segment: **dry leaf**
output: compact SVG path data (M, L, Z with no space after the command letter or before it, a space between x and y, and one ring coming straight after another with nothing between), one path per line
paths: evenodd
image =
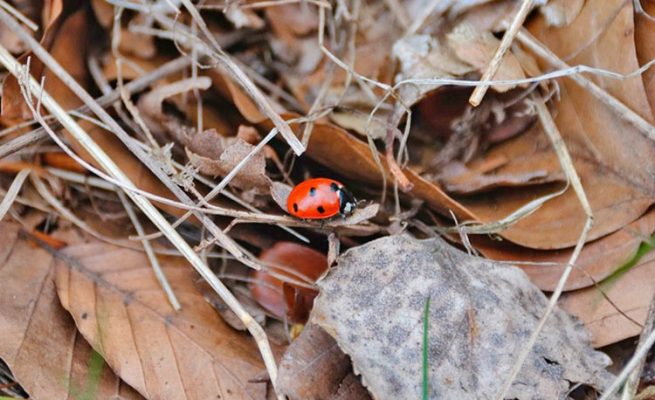
M569 277L564 287L565 291L573 290L587 287L601 281L610 275L634 256L642 242L655 233L655 210L651 210L636 221L609 235L586 244L583 248ZM480 237L472 237L471 242L484 256L495 260L511 262L550 263L556 263L556 265L539 265L517 264L530 278L533 283L543 291L554 291L574 249L550 250L536 250L517 246L507 242L501 242Z
M265 270L252 270L250 276L249 287L253 297L257 302L276 317L296 323L302 323L306 322L312 307L314 299L318 293L317 290L297 285L291 282L287 282L275 277ZM259 259L269 266L271 270L282 276L311 285L328 269L327 259L325 255L312 248L294 243L281 241L266 249L260 254Z
M643 65L655 59L655 20L653 20L655 13L655 1L641 1L643 9L648 15L639 14L635 16L635 44L639 63ZM642 77L650 105L652 114L655 115L655 67L651 67L642 74Z
M244 334L233 330L220 318L194 286L196 275L183 258L158 257L162 268L182 305L182 310L176 313L168 302L144 254L139 252L103 244L87 244L67 248L56 265L57 290L62 304L71 314L79 330L120 376L147 398L215 398L218 394L221 399L265 399L266 383L254 382L264 370L257 349L251 338Z
M430 297L428 352L430 398L493 398L506 378L518 353L535 327L547 304L547 299L518 268L502 266L486 260L469 256L437 238L419 241L407 236L393 236L379 239L349 250L338 259L338 264L327 277L319 281L320 294L315 303L312 319L334 337L341 348L352 357L354 367L362 376L365 385L376 399L414 399L421 398L424 307ZM563 398L574 383L579 382L598 388L610 381L611 375L603 369L610 361L604 354L593 351L589 346L586 331L562 310L555 310L507 395L508 399Z
M595 216L594 224L588 239L593 240L615 231L635 220L647 210L655 199L655 147L652 141L644 136L607 106L601 103L571 80L563 78L560 82L560 100L554 113L557 125L570 152ZM584 64L628 74L638 68L634 44L632 3L620 0L604 1L588 1L578 17L571 25L563 28L547 27L543 18L539 18L530 26L531 32L561 57L573 65ZM559 249L573 246L577 241L586 217L572 189L565 194L548 202L537 211L501 233L503 237L523 246L539 249ZM487 153L487 157L505 156L510 162L496 173L520 174L536 170L555 171L561 169L549 141L538 126L532 130L497 146ZM501 219L538 196L555 191L555 188L543 187L538 189L520 190L499 190L482 197L459 198L461 204L486 223ZM591 77L603 88L647 120L652 121L652 116L640 76L622 81ZM600 21L611 21L602 35L597 36L598 30L606 28Z
M585 2L584 0L550 0L545 5L540 8L540 11L545 17L547 24L556 27L563 27L571 24L579 14Z
M333 338L318 325L310 323L305 326L302 332L292 343L280 361L277 384L279 389L292 400L311 400L315 399L334 400L341 398L351 400L370 399L370 396L354 374L348 356L341 351Z
M78 332L69 314L61 306L57 297L54 281L54 263L52 255L45 250L38 248L19 236L20 227L14 224L0 223L0 280L4 289L0 292L0 338L0 356L10 367L17 380L34 399L68 400L85 394L88 398L114 400L143 399L140 395L122 381L103 363L98 365L92 349Z
M78 7L74 1L65 3L60 0L48 0L49 6L45 7L46 13L44 34L40 41L41 45L79 82L85 82L87 75L85 53L86 41L77 39L87 37L88 13L86 7ZM20 61L25 62L27 58L31 56L30 73L40 81L44 76L44 88L51 94L64 109L70 109L79 106L81 103L78 97L49 70L44 67L43 63L30 52L20 57ZM13 119L23 119L32 118L32 113L24 102L17 80L13 76L9 76L3 81L2 94L2 117Z
M234 169L255 147L239 138L232 138L231 143L223 150L218 159L201 156L192 152L187 149L187 155L192 165L199 169L203 173L214 176L219 176L224 177ZM271 182L266 175L266 161L264 151L260 151L243 166L230 182L230 185L237 187L244 190L254 190L258 193L268 193Z
M441 42L438 38L427 35L412 35L398 40L393 47L392 54L400 63L399 71L395 78L396 83L406 79L419 79L452 78L464 75L475 70L473 66L459 59L450 46ZM427 93L435 89L441 85L402 85L400 90L404 103L410 106L419 100Z
M490 62L497 50L500 44L500 40L496 39L492 33L487 31L480 31L477 27L463 23L456 26L447 36L448 43L454 52L461 61L472 66L482 75L486 70ZM510 50L504 56L497 73L494 75L493 79L498 80L514 80L526 78L520 63ZM515 87L517 85L491 85L497 92L504 92Z
M605 297L596 286L564 294L560 302L560 306L580 319L591 333L594 347L602 347L640 334L642 330L641 326L637 325L624 316L622 312L638 323L643 324L646 318L649 306L655 293L655 283L653 279L655 272L655 252L651 251L626 272L602 282L599 287L605 292Z

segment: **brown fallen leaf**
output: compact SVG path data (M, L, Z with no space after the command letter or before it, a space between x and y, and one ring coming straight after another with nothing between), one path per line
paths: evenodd
M34 247L24 238L20 237L20 228L17 224L0 223L0 280L4 289L0 292L0 338L0 357L8 364L17 380L34 399L65 400L79 398L135 400L144 398L119 379L99 357L78 332L72 319L59 303L54 282L54 257L44 249Z
M214 398L218 395L223 399L264 399L266 394L266 383L257 379L264 370L254 341L248 335L233 330L220 318L194 286L195 274L183 258L159 257L162 268L182 305L182 310L176 313L167 300L144 254L110 245L94 243L70 247L60 254L56 267L57 291L63 306L71 313L79 330L119 376L148 398Z
M257 271L253 270L250 274L251 279L248 285L254 299L276 317L296 323L305 323L311 310L314 299L318 294L317 290L281 280L264 270ZM326 255L309 247L290 242L281 241L266 249L260 254L259 259L270 266L271 270L284 277L290 278L311 285L326 271L328 265Z
M563 290L568 291L588 287L605 279L634 256L640 245L655 232L655 210L651 210L634 222L609 235L586 244L579 255L576 266L572 271ZM521 247L505 241L501 242L479 237L471 237L471 242L484 256L495 260L537 263L554 263L558 265L532 265L517 263L518 267L524 271L538 288L544 291L553 291L557 284L571 256L573 249L551 250L538 250Z
M64 65L67 71L79 82L84 82L87 76L85 53L86 42L72 38L86 38L89 15L86 7L80 7L77 0L46 0L44 7L44 32L40 42L60 64ZM79 106L79 100L76 95L51 72L45 68L43 63L29 52L20 57L20 61L24 62L30 57L30 73L38 79L44 77L45 90L56 95L56 99L65 110ZM9 76L3 81L1 103L2 117L16 120L32 118L31 112L24 102L17 80L13 76Z
M221 152L218 158L212 158L196 154L187 149L187 155L191 164L205 174L224 177L232 171L255 147L239 138L231 138L224 143L225 148ZM270 179L266 176L266 161L264 151L259 151L256 155L251 158L239 171L230 182L231 185L244 190L253 190L259 193L268 193L271 183Z
M361 374L364 384L376 399L421 399L423 350L428 352L429 398L492 398L506 379L517 354L535 327L547 304L546 298L519 269L496 264L490 261L470 256L450 246L441 239L417 240L405 235L382 238L349 250L338 259L337 264L326 277L318 282L320 293L315 302L312 320L332 335L345 353L351 356L355 370ZM611 380L611 375L603 369L610 363L608 357L590 348L586 332L574 319L561 310L555 310L541 334L533 350L507 394L508 399L561 398L577 383L587 384L598 389ZM427 351L423 346L424 307L430 298Z
M311 400L315 399L332 400L341 399L362 400L371 398L354 373L348 356L340 350L335 340L318 325L310 323L304 327L302 332L292 343L280 361L278 378L277 383L280 390L292 400Z
M563 78L560 82L560 100L554 114L557 125L572 157L595 216L595 222L588 239L593 240L608 234L635 220L646 211L655 199L655 147L652 142L619 116L615 111L600 102L571 80ZM530 31L548 47L572 65L583 64L627 74L639 68L635 51L632 3L620 0L604 1L587 1L576 19L568 26L560 28L549 27L541 16L530 24ZM577 241L586 217L573 191L569 189L564 195L550 201L538 210L499 234L515 243L537 249L559 249L573 246ZM548 140L538 127L496 147L487 153L488 158L504 155L510 162L496 172L520 174L536 170L559 171L559 163ZM545 187L538 190L498 190L483 197L458 197L461 204L485 222L497 221L550 189ZM614 80L591 76L595 82L648 121L653 120L641 77L624 80ZM542 63L542 69L549 69L547 63ZM602 28L603 35L597 35Z
M652 19L655 14L655 1L642 1L641 4L644 10L648 15L639 14L635 16L635 43L637 55L640 64L645 64L655 59L655 20ZM652 114L655 115L655 68L651 67L642 74L642 78L650 106Z
M480 31L478 27L463 23L456 26L447 36L447 40L449 45L460 60L473 66L481 76L484 73L499 46L500 42L490 31ZM526 78L522 66L510 49L504 56L497 73L493 76L495 80L514 80ZM517 85L493 85L492 88L499 92L504 92L516 86Z
M611 301L611 304L595 286L571 292L565 293L559 303L561 307L580 319L591 333L594 347L602 347L640 334L643 328L624 316L622 312L638 323L643 324L646 318L649 306L655 293L655 284L653 277L655 273L655 252L651 251L625 273L620 274L601 283L600 287Z

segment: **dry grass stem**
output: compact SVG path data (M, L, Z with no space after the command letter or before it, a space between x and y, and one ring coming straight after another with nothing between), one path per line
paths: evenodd
M645 357L638 362L638 364L630 374L626 381L622 391L621 400L630 400L634 399L638 389L645 361ZM640 335L638 345L637 343L637 348L641 347L647 339L649 334L653 332L655 324L655 296L653 296L650 303L648 313Z
M0 203L0 222L9 210L16 199L26 179L29 175L31 171L30 169L22 169L16 176L12 182L9 188Z

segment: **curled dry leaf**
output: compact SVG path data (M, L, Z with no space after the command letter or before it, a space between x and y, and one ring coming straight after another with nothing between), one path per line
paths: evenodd
M650 251L636 265L631 267L627 272L619 273L599 285L605 294L605 297L597 287L591 287L564 294L560 302L560 306L580 319L591 332L594 347L601 347L640 334L643 328L635 323L644 324L649 306L655 294L655 283L653 279L655 272L655 252Z
M279 389L292 400L322 399L327 400L368 400L370 396L353 372L350 360L339 348L335 340L318 325L310 323L305 326L302 332L292 343L280 361L277 384Z
M248 286L255 300L276 317L296 323L302 323L306 322L312 307L314 299L318 293L316 290L279 279L264 270L257 271L253 270L251 274L251 279ZM327 259L325 255L309 247L290 242L278 242L270 248L264 250L258 258L279 276L291 278L311 286L328 269Z
M588 240L594 240L617 230L641 216L655 200L655 145L612 109L598 100L571 80L563 78L560 82L560 100L554 112L556 123L567 146L592 208L595 218ZM639 68L635 51L632 3L620 0L604 1L587 1L575 21L567 27L559 28L548 27L541 16L530 25L531 32L548 47L572 65L584 64L627 74ZM577 241L586 218L573 190L569 189L565 194L550 201L534 213L499 234L515 243L537 249L559 249L573 246ZM511 169L515 175L537 170L561 170L551 145L538 125L532 130L497 146L487 153L487 157L505 156L509 163L497 171L504 174ZM485 222L498 221L541 194L554 190L544 187L538 190L498 190L483 197L475 196L458 198L461 204ZM624 80L611 80L598 77L590 77L601 87L651 123L652 115L641 78L637 77ZM600 29L605 29L603 35L598 35Z
M97 364L97 355L78 332L72 319L59 303L54 282L54 260L50 253L40 248L36 248L27 240L20 237L18 224L0 223L0 280L4 288L0 293L0 338L0 357L8 364L17 380L34 399L68 400L83 395L92 399L133 400L144 398L118 378L105 363Z
M651 210L636 221L607 236L588 243L584 246L564 287L565 291L575 290L587 287L601 281L609 276L633 257L645 239L651 236L655 231L655 210ZM554 290L571 256L573 249L552 250L537 250L517 246L507 242L494 241L483 237L472 237L471 242L484 256L495 260L513 262L527 274L532 282L540 289L546 291ZM522 264L519 262L542 263L555 263L555 265L537 265Z
M117 374L147 398L214 398L219 394L221 399L260 399L265 397L267 384L257 379L264 370L256 346L250 337L229 327L208 304L194 286L195 274L183 258L159 257L160 264L182 306L182 310L176 313L167 300L144 254L110 245L91 243L70 247L60 254L56 267L57 291L62 304L71 314L80 332L104 358Z
M187 155L192 165L197 168L203 173L214 176L219 176L224 177L234 169L255 147L239 138L229 138L222 144L226 146L217 159L196 154L187 149ZM254 190L258 193L268 193L271 182L266 175L266 161L264 151L259 151L256 155L251 158L239 171L230 182L231 185L244 190ZM217 152L215 148L210 150L202 150L205 154ZM214 136L218 136L214 131Z
M517 354L535 327L547 304L547 299L518 268L502 266L486 260L470 256L450 246L440 239L419 240L403 235L382 238L349 250L338 259L338 264L327 277L319 281L320 295L316 300L312 319L334 337L341 348L352 357L354 367L362 376L363 382L376 399L421 399L423 350L428 354L429 398L493 398L506 378ZM577 381L599 389L612 378L604 369L609 363L608 357L593 350L589 345L587 334L572 317L557 308L552 315L506 397L523 399L542 398L562 398ZM424 306L430 298L427 349L423 349Z

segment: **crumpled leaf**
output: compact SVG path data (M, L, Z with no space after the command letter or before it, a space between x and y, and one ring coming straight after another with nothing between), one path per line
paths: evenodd
M619 273L600 284L600 288L605 292L606 297L594 286L564 294L559 303L561 307L580 319L591 333L594 347L602 347L640 334L643 328L624 316L620 311L627 315L633 320L643 325L646 319L649 306L655 293L655 283L653 279L655 272L655 252L651 251L644 256L638 263L630 268L627 272Z
M496 38L491 32L480 31L474 26L463 23L458 25L447 36L447 40L449 45L460 60L473 66L480 75L484 73L500 44L500 40ZM493 79L498 80L513 80L526 78L520 63L510 50L504 56L497 73L494 75ZM497 92L504 92L516 86L514 85L491 85Z
M453 78L464 75L475 70L473 66L463 61L453 52L452 48L435 37L428 35L412 35L398 40L394 44L392 51L394 58L398 60L400 64L399 71L395 78L396 82L406 79ZM426 94L441 85L402 85L399 90L405 103L411 106Z
M98 356L78 332L72 319L59 302L55 288L53 256L44 249L36 248L33 243L19 236L20 226L9 223L0 223L0 279L3 288L0 292L0 357L8 364L17 380L34 399L65 400L85 396L92 399L133 400L144 398L116 376L106 364L94 361Z
M320 399L329 400L361 400L370 399L370 395L353 372L350 360L339 348L335 340L318 325L310 323L306 325L300 335L293 341L280 361L277 381L278 389L292 400Z
M203 173L214 176L225 176L233 170L255 147L239 138L229 138L233 140L225 140L228 144L217 159L204 156L194 153L187 149L187 154L191 163ZM268 193L271 182L266 175L266 161L264 151L258 151L240 170L230 182L231 185L245 190L253 189L258 193ZM203 153L208 154L208 150Z
M70 247L61 254L56 266L57 291L62 304L71 314L79 330L119 376L148 398L215 398L219 394L221 399L260 399L265 397L266 383L256 379L264 370L255 343L249 336L231 329L208 304L194 286L196 275L183 258L158 257L162 268L182 305L182 311L175 312L163 292L144 253L104 244L91 243Z
M349 250L338 259L338 264L327 277L318 282L321 292L315 303L312 319L334 337L341 348L351 356L355 368L362 376L365 385L376 399L421 399L424 305L430 297L428 352L430 398L493 398L506 378L518 353L535 327L547 304L547 299L520 270L468 255L448 245L441 239L418 240L403 235L383 238ZM555 310L507 395L508 398L528 399L539 398L561 398L567 393L572 383L581 382L600 388L612 378L603 368L609 364L608 357L590 348L586 332L574 319L560 310Z

